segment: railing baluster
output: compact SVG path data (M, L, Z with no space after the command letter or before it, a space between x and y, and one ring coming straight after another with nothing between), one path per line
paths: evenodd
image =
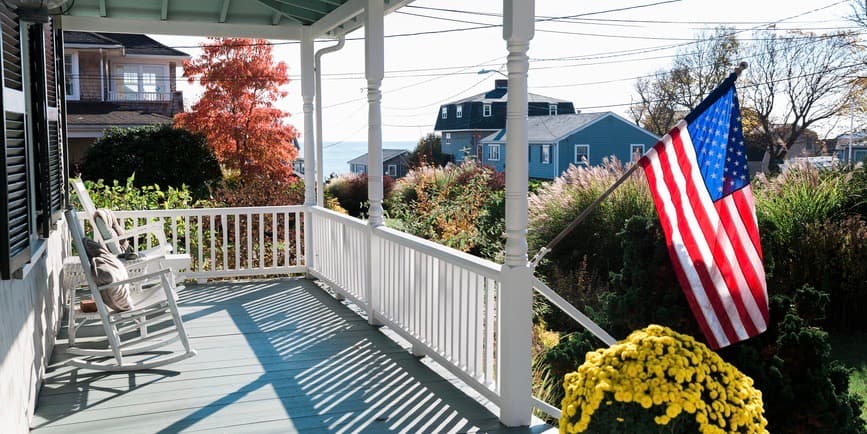
M239 213L233 214L234 232L234 238L233 245L235 261L234 264L234 268L238 270L242 269L240 261L241 244L240 225L240 217L241 217Z
M284 249L283 254L283 266L287 268L290 267L289 252L290 233L289 228L289 224L290 220L289 216L289 212L286 212L282 214L283 216L283 220L284 224L283 226L284 230L283 245ZM314 241L316 237L314 232Z
M190 219L188 215L184 215L184 234L185 248L184 253L190 254L190 243L191 245L190 236Z
M301 237L301 213L296 211L295 216L295 252L296 260L295 265L299 266L302 265L302 258L304 257L301 252L302 248Z
M496 324L496 298L501 295L495 293L496 284L492 281L486 278L486 297L485 318L486 322L485 355L486 366L485 371L485 380L487 384L496 386L497 382L494 376L495 368L495 348L494 348Z
M271 226L272 254L272 266L276 269L278 266L278 241L279 237L277 213L272 211L271 219L272 218Z
M229 227L228 222L229 214L222 214L220 217L220 225L222 236L222 261L223 263L222 268L224 271L229 269L229 265L228 261L229 253L230 245L229 247L228 237Z
M260 212L258 213L259 219L259 246L258 250L259 256L259 268L264 270L265 266L265 257L264 234L264 213Z
M173 252L177 253L179 249L178 247L177 232L177 218L174 216L171 217L171 227L172 235L171 244Z
M133 249L136 251L140 250L139 249L139 237L137 236L133 238ZM139 227L139 219L137 218L133 218L133 231L137 231Z
M198 214L197 219L197 229L198 261L198 271L205 271L203 251L203 244L202 237L203 223L202 225L203 216Z
M209 218L210 226L209 230L210 240L210 267L213 272L217 269L215 240L216 232L215 216L210 214Z
M251 212L246 214L247 234L247 262L246 266L248 270L253 268L253 256L252 233L252 216Z

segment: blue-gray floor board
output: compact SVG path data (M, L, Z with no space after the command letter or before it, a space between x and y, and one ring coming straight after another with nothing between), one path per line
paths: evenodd
M46 380L41 390L32 426L37 433L62 432L160 433L205 431L230 432L537 432L544 428L510 430L500 425L495 414L428 367L344 305L308 280L287 278L261 281L190 285L181 291L181 312L198 356L160 369L133 373L99 373L65 367L65 345L60 341L55 350Z

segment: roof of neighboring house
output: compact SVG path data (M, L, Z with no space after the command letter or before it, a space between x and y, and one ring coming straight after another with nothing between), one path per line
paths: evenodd
M383 149L383 161L384 163L397 157L404 155L408 155L409 151L402 149ZM347 162L350 164L367 164L367 152Z
M567 136L576 132L584 128L598 120L608 115L613 115L612 111L592 113L568 114L548 116L534 116L528 117L528 142L538 143L539 142L549 143L556 142ZM505 143L507 139L506 129L503 129L482 139L483 142L500 143Z
M90 32L64 31L64 43L66 44L103 46L108 45L116 45L124 48L126 55L145 55L179 57L190 57L187 53L164 45L151 38L146 35L138 34L104 33Z
M72 130L77 126L83 127L98 126L106 127L115 126L123 127L130 126L140 126L158 124L168 124L173 122L172 118L161 114L138 110L122 109L116 104L102 102L96 103L85 103L67 102L67 123Z
M463 99L447 103L444 105L460 104L470 102L481 102L485 103L500 102L506 102L508 94L506 88L496 88L493 90L468 97ZM528 93L528 103L535 103L539 102L548 103L565 103L570 101L554 98L532 93Z

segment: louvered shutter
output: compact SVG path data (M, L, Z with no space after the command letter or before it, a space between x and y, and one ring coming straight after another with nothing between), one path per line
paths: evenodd
M2 81L4 89L0 94L2 101L2 137L0 173L0 230L0 275L4 279L9 279L13 273L30 259L30 206L29 181L30 171L28 163L27 141L25 135L25 103L22 82L21 41L17 17L4 7L0 6L0 34L2 34Z
M54 41L54 27L51 20L41 26L35 25L31 27L31 65L34 106L33 121L33 132L37 143L39 179L37 183L40 234L47 239L53 224L62 214L64 202L64 193L63 158L59 125L57 68L58 64L55 58Z

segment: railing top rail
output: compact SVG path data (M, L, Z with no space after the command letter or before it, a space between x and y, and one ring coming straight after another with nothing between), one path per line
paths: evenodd
M556 306L584 327L607 345L611 346L616 343L616 339L609 334L597 324L549 287L534 275L531 282L535 291L542 295L550 301Z
M225 215L248 214L282 212L299 212L304 211L304 205L285 205L282 206L242 207L197 208L171 209L137 210L118 210L113 213L119 217L129 217L138 216L143 217L188 216L213 215Z
M309 209L315 214L328 218L340 220L350 225L355 227L364 229L368 228L367 223L363 220L350 216L345 215L322 207L317 206L313 206Z
M486 277L499 281L501 280L501 265L449 247L412 235L386 227L379 227L375 229L375 234L397 243L414 249L473 271Z

